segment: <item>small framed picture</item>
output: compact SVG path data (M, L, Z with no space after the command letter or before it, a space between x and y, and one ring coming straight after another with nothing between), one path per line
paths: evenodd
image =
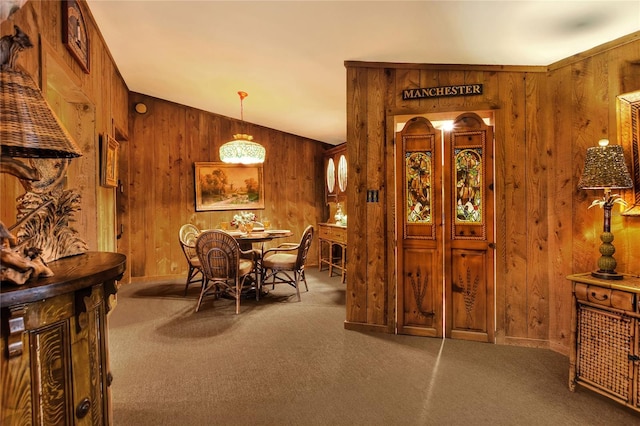
M62 0L62 41L71 54L81 67L85 73L89 74L89 39L85 20L81 8L76 0Z
M118 155L119 143L112 137L108 135L103 135L101 139L101 185L107 187L116 187L118 183Z
M264 195L263 172L262 166L250 165L241 165L211 162L196 162L194 166L195 178L195 211L234 210L265 209Z

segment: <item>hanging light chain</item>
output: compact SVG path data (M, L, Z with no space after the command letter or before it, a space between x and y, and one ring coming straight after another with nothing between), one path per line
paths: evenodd
M238 91L238 94L240 98L241 114L241 121L244 121L243 114L243 101L248 95L249 94L243 91Z

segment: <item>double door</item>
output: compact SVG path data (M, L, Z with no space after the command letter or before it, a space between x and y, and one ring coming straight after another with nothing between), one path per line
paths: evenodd
M397 325L399 334L406 334L494 342L494 249L493 128L485 123L476 113L464 113L455 118L452 130L445 131L436 129L428 119L421 117L411 118L396 136L396 193L398 197L396 205L397 267Z

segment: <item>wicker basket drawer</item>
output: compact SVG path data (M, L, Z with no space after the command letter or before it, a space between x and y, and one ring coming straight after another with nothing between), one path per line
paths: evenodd
M635 306L635 301L634 294L616 290L579 283L575 283L575 294L577 299L604 306L611 307L628 311L633 311Z

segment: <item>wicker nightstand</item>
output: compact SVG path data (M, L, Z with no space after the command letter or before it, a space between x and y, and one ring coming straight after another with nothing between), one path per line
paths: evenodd
M567 276L573 287L573 302L572 306L569 387L572 392L578 384L611 398L633 409L640 411L640 356L639 349L640 329L640 308L637 297L640 293L640 278L628 276L619 281L606 280L595 278L588 273Z

